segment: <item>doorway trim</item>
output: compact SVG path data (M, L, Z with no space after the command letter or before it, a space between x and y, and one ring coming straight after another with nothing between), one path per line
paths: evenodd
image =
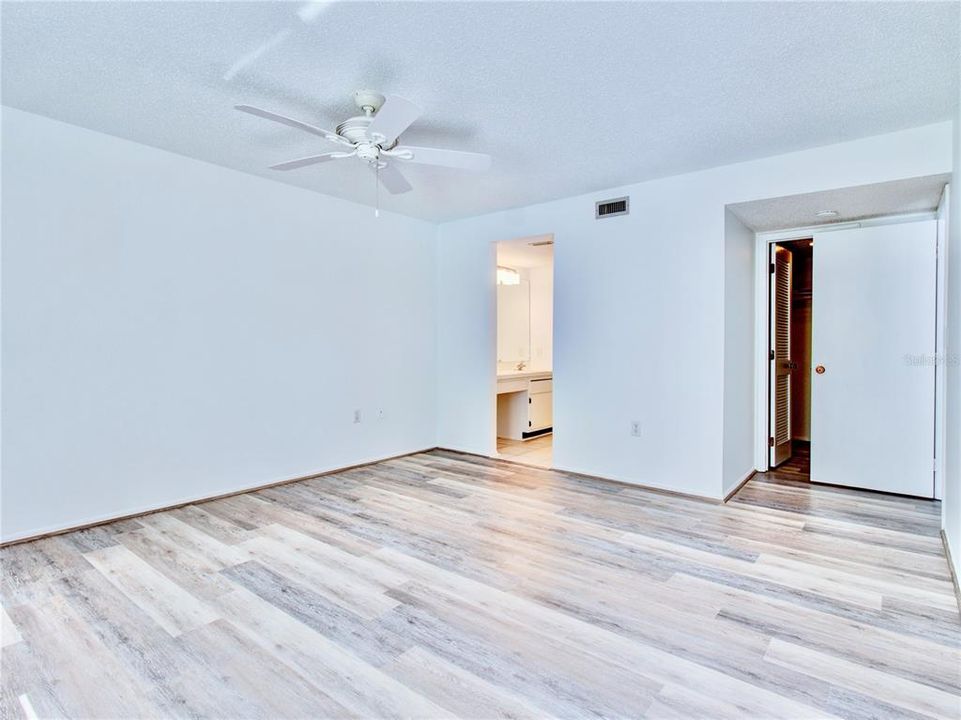
M945 459L947 443L947 384L946 380L947 356L946 332L947 326L947 273L950 195L952 188L950 182L943 190L935 216L938 221L936 311L938 319L936 323L935 374L935 459L934 470L935 474L934 495L935 499L942 499L946 468Z
M770 409L769 386L769 281L769 247L776 243L809 239L816 233L936 219L938 211L927 211L867 219L851 222L839 222L774 231L757 232L755 250L755 381L754 394L755 468L757 472L766 472L770 469L768 439L770 435L769 421ZM936 373L935 399L936 435L938 413L944 402L944 388L943 373ZM946 326L944 315L936 313L935 319L938 337L943 336ZM935 472L935 499L941 499L941 480L940 473Z

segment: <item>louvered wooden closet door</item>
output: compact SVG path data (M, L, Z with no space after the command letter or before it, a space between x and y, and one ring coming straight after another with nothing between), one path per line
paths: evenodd
M791 455L791 303L792 281L792 252L782 247L774 245L773 273L771 279L771 327L770 334L773 357L771 361L771 412L770 429L772 440L770 463L773 467L787 460Z

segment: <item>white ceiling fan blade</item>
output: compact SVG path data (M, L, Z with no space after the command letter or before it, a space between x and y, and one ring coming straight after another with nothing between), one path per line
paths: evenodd
M444 149L409 146L398 146L389 151L391 155L395 155L399 158L410 162L476 171L483 171L489 169L491 165L491 156L484 154Z
M270 169L277 170L291 170L340 158L350 156L350 153L329 153L311 156L285 162L270 166Z
M390 164L376 170L377 175L380 182L391 194L401 194L412 190L412 187L396 165Z
M422 114L422 109L410 101L398 96L388 96L383 105L374 117L367 130L368 137L385 146L389 145Z
M263 109L247 105L236 105L234 109L253 115L276 122L308 132L324 138L333 142L350 145L349 141L339 136L334 133L301 121L291 118Z

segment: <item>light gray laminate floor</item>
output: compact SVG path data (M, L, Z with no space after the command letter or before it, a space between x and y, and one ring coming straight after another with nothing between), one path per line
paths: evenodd
M809 485L788 469L753 479L725 506L504 462L437 451L2 549L2 717L95 718L184 717L224 718L421 717L884 718L959 717L961 624L938 533L938 503Z
M497 438L497 457L522 464L545 468L550 468L552 464L552 433L527 440L516 440L504 438Z

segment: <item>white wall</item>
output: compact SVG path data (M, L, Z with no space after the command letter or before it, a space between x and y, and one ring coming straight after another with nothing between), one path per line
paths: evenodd
M743 406L741 397L725 393L725 332L733 337L750 336L753 317L725 311L726 286L740 282L741 267L725 263L725 204L951 171L951 123L940 124L668 178L444 224L439 229L437 251L438 347L438 445L482 453L490 452L494 366L493 240L554 233L554 462L557 467L717 498L724 494L724 457L741 459L741 433L724 436L724 420L750 429L754 421L753 405ZM594 200L631 195L631 215L595 221ZM642 423L642 438L630 437L630 421Z
M947 349L945 361L947 372L947 394L946 451L945 455L946 465L942 507L944 532L948 542L956 576L961 578L961 114L954 122L954 171L950 189L948 265L947 278Z
M754 290L756 234L746 226L729 210L725 209L724 258L724 372L722 492L725 496L752 472L754 463L755 422L745 422L745 418L753 418L755 370Z
M435 445L434 225L384 212L377 221L370 209L7 108L3 115L3 343L2 536L5 540L428 447ZM362 423L352 424L355 407L363 409Z
M724 214L729 203L950 171L952 127L947 123L615 189L435 226L384 212L378 221L369 209L5 108L3 119L3 540L437 445L484 453L493 451L495 354L494 240L555 233L554 287L555 463L558 467L718 498L741 471L754 414L739 390L743 373L740 338L751 336L752 316L741 311L752 280L745 286L740 230ZM957 537L959 450L959 371L953 370L951 491L946 492L946 527ZM593 201L628 194L632 197L630 216L594 221ZM952 353L961 350L959 282L951 283ZM951 224L956 248L960 215L955 192ZM951 277L961 278L960 253L952 254ZM642 438L630 437L630 421L642 423ZM362 408L364 423L352 424L353 409Z

